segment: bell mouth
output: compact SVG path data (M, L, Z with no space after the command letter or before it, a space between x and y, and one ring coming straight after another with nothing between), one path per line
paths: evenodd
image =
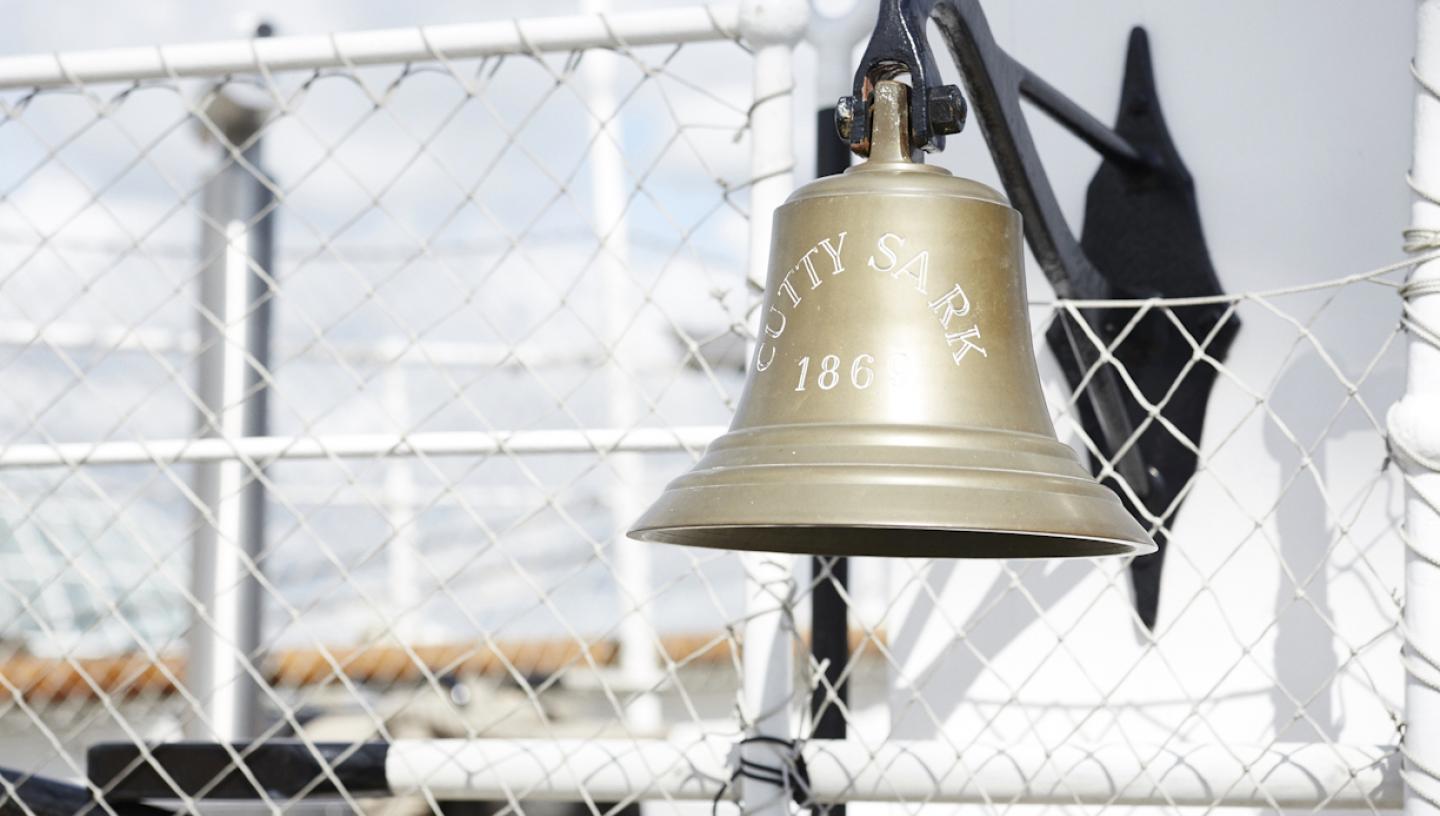
M1156 545L1110 489L1097 483L1081 466L1074 450L1054 439L1030 433L965 427L833 423L755 427L731 431L713 442L692 471L674 479L629 533L638 540L715 548L821 555L960 558L1043 558L1149 554Z
M1121 539L1103 539L1087 536L1022 531L880 526L783 525L708 525L631 530L630 537L647 542L748 551L761 551L823 556L928 558L1043 559L1062 557L1098 557L1148 554L1156 549L1152 543Z

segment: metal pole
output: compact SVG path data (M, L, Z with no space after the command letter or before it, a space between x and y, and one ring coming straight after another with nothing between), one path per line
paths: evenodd
M811 694L812 738L842 740L847 737L848 681L845 674L850 660L848 611L849 565L847 557L811 557L811 657L816 666L823 667ZM843 16L822 15L811 0L812 11L806 39L816 48L816 83L815 154L817 178L844 172L851 164L850 146L835 132L836 100L849 94L854 67L853 52L860 39L872 29L878 12L878 0L857 0ZM845 816L844 804L816 809L837 816Z
M629 429L559 429L360 434L313 434L302 436L257 436L240 439L195 439L190 437L132 441L20 444L0 449L0 469L237 461L245 462L292 461L337 458L483 456L505 453L515 455L590 454L618 451L636 453L686 452L702 449L726 430L720 426L675 426L667 428Z
M420 556L420 546L417 511L418 506L416 486L411 464L404 457L387 456L383 482L383 506L386 520L392 531L387 547L389 629L396 638L413 644L423 635L423 609L421 605L420 578L417 561ZM408 378L405 366L391 365L382 375L383 400L391 420L405 434L411 427Z
M773 213L793 189L794 154L792 100L794 47L804 33L809 12L804 0L752 0L741 5L740 26L743 39L754 49L753 82L754 105L751 111L751 177L748 277L751 293L763 292L769 263ZM750 741L739 748L743 760L772 768L786 768L790 754L782 744L792 736L791 707L794 696L794 557L782 554L751 552L741 555L746 584L741 711ZM739 790L746 813L758 816L788 816L791 798L788 779L778 784L770 779L743 777Z
M1427 261L1414 267L1404 290L1408 336L1408 370L1406 394L1391 410L1388 419L1391 447L1407 480L1405 539L1407 544L1403 622L1406 673L1404 741L1405 816L1440 816L1440 261ZM1432 91L1440 81L1440 0L1423 0L1417 6L1417 40L1414 69L1419 80L1415 111L1412 185L1417 194L1412 202L1411 229L1406 235L1412 248L1434 253L1440 245L1440 101Z
M849 699L846 672L850 657L848 612L849 562L845 557L813 556L811 560L811 655L815 665L822 668L811 694L812 737L828 739L844 739L847 734L846 715ZM817 103L821 105L816 116L816 176L820 177L844 172L850 164L850 149L838 136L834 128L835 99L823 94ZM817 70L822 78L817 84L822 94L832 82L828 74L845 71L850 60L837 60L834 65L818 60ZM844 816L845 806L839 805L827 809L835 816ZM836 57L849 57L847 52L833 52Z
M876 802L911 806L945 803L1119 807L1230 807L1380 811L1399 807L1401 785L1393 752L1386 746L1335 743L1207 744L1086 744L998 746L975 744L959 749L947 742L891 740L869 745L854 741L816 740L805 743L802 753L809 775L811 796L818 802ZM643 739L488 739L400 740L388 744L384 772L356 782L393 795L427 793L439 800L610 801L709 802L729 777L717 746Z
M221 168L206 185L202 197L204 216L201 250L198 393L204 404L196 436L230 439L268 434L266 391L260 375L268 360L271 312L268 286L258 271L272 272L272 220L268 213L273 197L251 172L261 164L261 144L255 136L264 121L265 109L248 105L218 90L205 115L225 136ZM264 545L264 491L248 467L234 459L196 466L195 491L204 506L193 537L192 588L198 606L188 634L186 684L203 708L186 728L193 738L232 742L257 734L259 689L246 667L259 660L260 612L258 584L251 570ZM243 162L235 160L229 149L244 145Z
M735 4L721 2L673 9L650 8L600 17L583 15L333 33L321 35L275 37L263 40L241 39L174 45L23 55L0 58L0 89L22 89L185 77L309 70L428 61L442 54L448 61L514 54L567 53L593 48L632 48L734 39L738 13Z
M597 51L589 54L583 65L592 142L590 152L591 207L600 244L598 263L603 308L602 323L612 343L605 364L608 420L612 427L624 430L637 424L638 406L633 378L637 368L621 342L633 321L634 299L628 299L630 254L627 214L629 204L622 148L624 132L615 90L617 55ZM620 596L619 667L628 697L624 713L627 724L636 734L656 735L663 725L659 697L653 691L659 680L653 622L647 619L644 604L651 591L650 546L633 540L625 534L629 524L645 509L636 491L644 482L645 466L641 455L616 451L606 457L614 478L609 480L608 501L611 512L612 565ZM609 0L586 0L583 11L591 15L609 14Z

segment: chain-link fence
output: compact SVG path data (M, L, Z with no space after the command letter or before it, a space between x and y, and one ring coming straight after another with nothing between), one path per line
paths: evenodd
M205 796L237 795L276 811L324 794L352 808L460 812L456 799L485 799L490 812L523 811L548 798L601 814L634 807L701 808L743 793L753 811L765 785L797 790L799 802L971 802L1000 813L1015 805L1389 809L1399 802L1395 749L1402 721L1400 477L1389 462L1382 415L1403 389L1397 268L1303 288L1215 298L1244 329L1225 361L1174 318L1189 302L1031 304L1037 349L1058 312L1084 306L1173 323L1191 365L1217 372L1203 439L1182 439L1200 463L1177 511L1152 519L1170 538L1155 625L1140 620L1125 563L854 560L846 588L850 638L844 743L765 744L775 760L735 779L732 749L767 717L799 739L822 667L804 659L809 591L829 576L792 572L791 560L627 542L625 526L727 423L742 381L768 212L789 183L789 46L755 53L740 40L738 10L719 6L659 12L3 61L0 184L0 708L1 798L29 813L24 786L43 777L88 784L108 813L142 794L198 811ZM1042 353L1047 393L1062 439L1098 456L1058 367ZM131 754L89 757L103 743L133 746ZM409 745L375 764L372 744ZM1117 366L1124 330L1099 363Z

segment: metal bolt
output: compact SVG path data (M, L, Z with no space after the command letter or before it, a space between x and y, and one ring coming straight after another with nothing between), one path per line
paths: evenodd
M837 133L842 140L850 143L853 130L855 115L858 105L858 100L853 96L845 96L838 99L835 108L835 124Z
M940 135L948 135L958 133L963 129L967 115L967 105L959 88L953 84L928 88L926 92L927 110L932 131Z

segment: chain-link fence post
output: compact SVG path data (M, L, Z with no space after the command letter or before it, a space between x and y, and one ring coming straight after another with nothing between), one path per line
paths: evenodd
M609 345L605 368L608 423L623 432L636 424L640 407L634 373L638 367L625 350L627 333L634 325L634 309L625 293L634 286L630 279L630 247L628 213L631 203L626 180L622 115L616 92L616 57L606 53L594 53L581 66L590 118L591 149L589 159L592 210L599 244L597 262L600 275L603 326ZM660 702L654 690L660 676L653 636L654 626L644 611L651 584L650 546L625 536L628 525L645 507L636 489L644 483L645 464L641 454L613 452L606 457L612 474L607 495L611 519L612 563L620 597L619 669L626 686L626 719L631 728L642 733L655 733L662 726ZM585 0L584 9L587 14L604 15L610 11L610 0Z
M1402 291L1408 335L1408 378L1406 394L1388 416L1392 449L1407 476L1405 598L1402 624L1406 665L1405 730L1402 746L1406 786L1404 808L1406 816L1435 816L1440 813L1440 682L1440 261L1430 260L1416 265ZM1425 0L1417 6L1417 44L1413 67L1419 86L1416 99L1411 183L1415 191L1407 249L1433 254L1440 246L1440 100L1435 91L1440 80L1440 0Z
M409 458L397 458L387 462L383 479L382 505L390 532L387 544L388 601L391 631L397 637L410 642L424 641L421 612L420 537L416 480ZM407 432L414 425L410 408L410 386L405 363L398 361L382 374L383 397L386 411L397 428Z
M261 144L259 134L268 110L222 90L214 92L204 113L218 142L221 165L203 189L197 394L203 404L196 436L229 439L267 435L266 389L262 374L268 364L271 315L268 280L273 270L273 195L260 180ZM234 741L257 733L259 688L246 668L257 664L260 639L260 595L253 569L263 548L265 491L243 460L232 458L198 465L193 479L202 509L193 532L192 590L198 602L188 635L187 686L201 703L200 719L192 718L188 732L195 738Z

